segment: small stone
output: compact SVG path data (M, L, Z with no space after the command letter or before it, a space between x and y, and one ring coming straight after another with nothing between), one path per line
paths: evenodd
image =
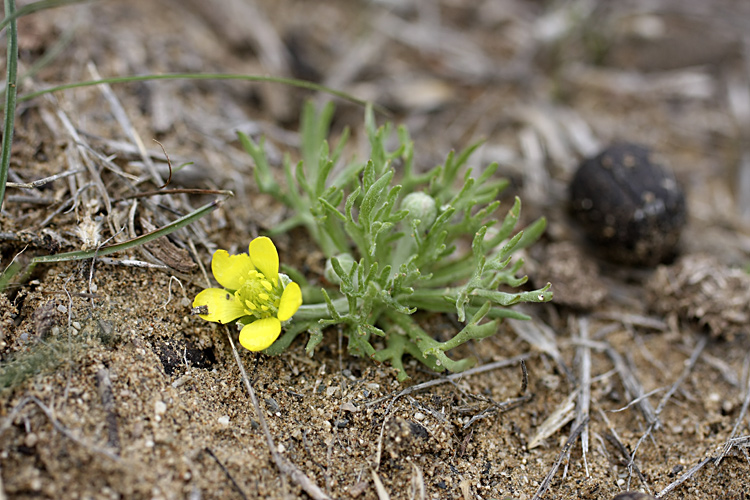
M36 491L40 491L42 488L43 484L41 479L37 477L36 477L31 480L30 485L31 490Z
M59 312L64 314L67 313L67 307L64 305L59 305L58 304L57 309Z
M154 410L156 415L161 415L165 414L167 409L167 405L162 401L156 401L154 404Z
M371 487L367 481L360 481L353 486L349 491L349 495L354 498L358 497L368 489Z
M618 143L609 147L595 157L583 161L570 183L570 197L572 213L581 224L588 238L598 245L604 256L616 262L641 266L654 266L675 257L677 243L687 218L685 196L671 171L654 162L652 152L643 146L629 143Z
M612 500L655 500L654 496L639 492L628 491L630 492L624 492L617 495Z
M74 321L73 323L72 321L72 326L75 330L79 331L81 330L81 326L80 322L76 321Z
M349 420L347 419L340 419L335 422L336 427L341 429L346 428L349 424Z
M351 402L346 402L341 405L341 410L349 412L356 412L361 411Z
M38 442L38 438L37 434L33 433L30 433L25 436L24 442L25 446L29 448L33 448L36 444Z
M414 417L415 419L420 421L425 419L426 417L426 415L420 412L416 412L414 415Z
M230 422L230 417L226 415L224 415L218 418L218 422L219 424L224 426L228 426Z
M429 437L429 433L425 427L418 423L414 422L408 422L410 432L413 436L418 437L423 439L427 439Z

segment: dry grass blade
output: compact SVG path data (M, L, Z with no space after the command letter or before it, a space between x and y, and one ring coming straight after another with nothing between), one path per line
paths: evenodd
M622 457L625 465L631 462L631 456L628 450L621 440L617 432L609 420L605 412L599 409L599 413L603 420L606 424L610 432L604 435L607 441L614 445L617 450ZM644 476L637 465L633 464L633 468L641 481L647 492L651 495L651 489Z
M531 345L536 349L550 356L556 362L563 373L565 373L569 380L573 381L575 378L565 363L557 345L556 337L552 329L537 318L533 317L527 321L512 319L507 319L506 322L516 333L520 337ZM521 308L517 308L525 313Z
M367 404L367 406L378 404L388 398L392 397L384 416L379 435L376 454L374 462L374 467L376 471L379 469L382 453L382 449L386 423L388 422L388 417L397 399L404 396L438 385L445 383L452 383L455 379L460 379L467 376L484 372L518 363L522 363L531 356L529 353L512 358L498 361L470 369L460 373L453 374L447 377L436 379L409 387L403 390L394 396L388 396L377 399Z
M107 368L101 368L97 373L97 380L98 390L102 404L107 414L106 418L107 432L108 436L107 445L114 449L119 451L120 447L120 443L115 405L115 401L109 371Z
M666 322L660 319L653 317L629 313L624 313L617 311L604 311L602 312L593 314L592 317L596 319L606 319L616 321L624 324L648 328L660 331L667 331L669 327Z
M523 377L522 378L522 385L518 397L509 399L502 402L495 402L490 399L491 405L478 414L473 416L463 427L464 430L471 426L474 422L488 417L496 413L503 413L515 408L532 399L533 394L527 394L528 384L528 373L525 362L523 360L521 363Z
M207 447L202 450L205 452L217 463L222 471L232 484L233 488L237 491L243 500L247 500L247 496L232 475L226 467L220 460L213 452L210 448Z
M524 354L515 357L490 363L470 369L465 371L412 386L405 389L393 396L386 396L379 398L367 403L367 406L373 406L387 399L391 398L395 399L421 391L431 387L459 380L465 377L509 366L520 363L530 358L532 354Z
M745 394L742 407L733 427L732 431L729 438L725 444L720 455L717 459L717 466L723 458L731 449L734 445L733 441L744 419L748 409L750 406L750 376L749 374L745 388Z
M701 469L710 462L715 460L711 457L707 457L702 460L697 464L692 467L676 480L670 484L658 493L657 492L656 498L662 498L669 493L675 489L694 475Z
M532 500L540 500L547 490L564 457L567 456L573 444L588 423L588 419L587 419L575 428L566 442L552 467L532 498Z
M385 488L376 471L372 471L373 482L375 486L376 491L379 500L390 500L390 496Z
M651 434L655 430L661 426L659 419L660 415L667 403L694 368L708 341L708 337L702 336L694 350L690 358L686 364L681 374L664 396L662 398L654 414L655 420L650 423L646 431L638 441L633 450L628 467L632 471L633 464L638 450L640 446Z
M580 368L579 377L579 391L578 403L576 406L576 417L573 425L576 429L583 422L589 419L590 406L591 402L591 372L592 368L591 353L590 347L586 343L589 337L589 329L588 318L579 318L578 325L579 337L581 341L581 345L577 348L577 354ZM589 475L587 457L589 449L589 430L586 426L581 433L581 440L582 452L587 478Z
M631 398L640 400L637 404L647 423L650 425L658 421L654 409L649 400L641 397L645 394L642 386L621 355L610 346L605 351L613 362L615 367L626 390L631 396Z
M529 441L528 449L532 449L541 445L547 438L551 436L575 418L575 401L578 396L578 391L574 391L563 400L547 419L541 424L533 438ZM576 428L575 431L580 434L585 426L580 429ZM588 417L583 420L588 423Z
M487 418L492 415L499 412L502 413L518 407L532 398L531 394L505 400L504 402L494 403L489 407L485 409L480 413L472 417L462 428L464 430L468 428L477 421Z
M156 169L153 161L147 151L145 145L140 136L135 129L125 110L109 84L106 83L99 86L101 93L109 103L112 112L119 125L130 139L136 146L145 165L154 183L158 186L164 185L164 180ZM93 62L89 62L87 66L90 73L93 79L97 80L101 79L96 67Z
M639 72L594 68L590 66L578 65L569 65L564 72L563 79L582 87L592 90L604 90L624 95L635 95L639 94L660 95L663 99L672 98L694 99L699 100L709 99L715 92L716 84L710 74L705 70L688 69L658 72L652 72L647 75Z
M9 187L23 189L32 189L40 187L45 185L58 179L62 178L82 172L84 170L71 170L33 181L29 183L23 183L7 182L5 186Z
M410 482L411 489L410 494L410 500L426 500L426 488L422 471L420 467L413 462L411 462L412 466L412 476Z
M329 496L306 476L303 472L279 453L275 445L263 413L258 402L256 395L248 378L242 362L237 351L229 329L225 326L225 331L231 347L234 358L240 371L242 380L249 395L262 429L268 445L269 451L276 466L280 473L289 476L292 481L303 489L309 496L315 500L331 500Z
M95 185L100 196L104 203L107 213L111 213L112 207L110 197L99 172L91 158L89 152L91 149L86 142L80 135L68 116L57 104L57 101L52 95L49 100L56 106L56 114L71 139L71 146L69 149L69 160L77 164L82 163L88 172L92 183ZM72 151L76 150L78 154L77 158L73 156Z
M51 409L35 396L28 396L21 400L10 413L0 427L0 434L14 424L13 420L27 404L32 403L39 407L58 432L77 444L99 455L103 456L116 462L120 461L119 457L108 450L96 446L77 436L55 418Z

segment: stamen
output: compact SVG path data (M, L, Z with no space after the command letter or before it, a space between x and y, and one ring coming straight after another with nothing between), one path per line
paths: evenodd
M269 279L256 270L248 271L248 277L237 292L237 297L241 303L246 305L247 314L260 319L275 315L279 308L281 290L274 286L274 282L278 282L278 276L274 279Z

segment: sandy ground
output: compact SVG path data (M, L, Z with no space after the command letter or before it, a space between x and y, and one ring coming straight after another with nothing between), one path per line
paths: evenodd
M669 498L749 498L748 405L750 398L750 344L748 307L750 75L744 38L750 10L742 1L638 3L479 1L145 1L91 3L39 13L19 22L21 64L24 69L66 39L55 59L19 88L20 95L47 86L106 76L168 72L227 72L307 78L385 105L415 138L418 166L431 166L478 139L486 141L473 158L478 166L497 160L514 193L522 196L526 222L544 213L551 220L545 237L528 252L526 270L535 284L552 280L557 300L525 308L533 321L503 324L497 336L462 347L486 371L446 379L410 364L411 381L399 385L392 368L348 355L336 330L329 330L314 357L306 356L302 338L278 358L240 352L278 453L331 498L398 499L610 498L629 489ZM169 170L152 138L161 140L175 165L194 161L174 176L171 187L232 189L235 193L217 211L172 238L178 256L160 269L121 265L126 257L154 263L160 245L105 259L43 266L1 295L0 498L305 498L300 481L276 467L223 328L190 315L190 302L206 281L196 261L206 265L215 247L238 250L288 215L254 186L251 161L236 141L235 130L267 137L272 159L298 150L297 121L302 101L327 97L282 85L186 80L137 83L66 91L19 104L10 180L23 183L70 170L79 172L32 190L9 189L0 221L2 268L20 251L23 258L83 248L95 237L85 220L101 220L99 239L120 241L142 233L148 221L159 226L216 196L179 195L134 201L123 197L156 188ZM686 188L689 216L675 264L657 270L628 268L603 261L565 213L567 184L580 161L616 139L640 142L652 148ZM299 231L276 238L281 258L314 281L322 279L322 256ZM333 134L352 126L353 146L363 145L363 108L342 101L334 118ZM453 316L420 316L420 322L438 337L456 330ZM113 237L112 227L128 228Z

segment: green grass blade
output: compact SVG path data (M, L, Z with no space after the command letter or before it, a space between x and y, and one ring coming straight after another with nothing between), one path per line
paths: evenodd
M87 3L95 0L43 0L32 3L12 12L8 11L6 5L6 16L0 23L0 31L9 25L13 23L20 17L42 10L69 5L80 3Z
M7 55L6 85L3 127L2 150L0 158L0 208L2 207L9 168L14 127L17 91L16 81L17 75L17 60L18 56L17 37L17 27L14 19L10 24L10 28L8 32ZM12 16L15 11L15 0L4 0L4 4L6 15Z
M144 244L171 233L199 219L214 210L224 200L215 200L215 201L197 209L191 213L178 219L171 223L155 231L140 236L122 243L102 248L84 251L77 251L45 256L39 256L32 259L32 264L43 263L60 262L78 260L108 255L113 253L127 250Z
M87 259L130 249L171 233L193 222L206 215L217 207L224 200L216 200L175 221L157 230L122 243L103 248L85 251L77 251L45 256L38 256L32 259L26 267L14 260L0 275L0 292L2 292L10 285L12 280L22 271L28 276L37 264Z
M367 106L367 101L359 99L345 92L337 90L311 82L292 78L226 73L168 73L166 74L134 75L121 77L113 77L60 85L23 95L18 98L19 102L27 101L42 95L68 89L92 86L103 84L113 84L160 80L234 80L256 82L267 82L283 84L320 92L324 92L350 102L363 106ZM383 114L389 114L385 108L378 106L373 107Z

